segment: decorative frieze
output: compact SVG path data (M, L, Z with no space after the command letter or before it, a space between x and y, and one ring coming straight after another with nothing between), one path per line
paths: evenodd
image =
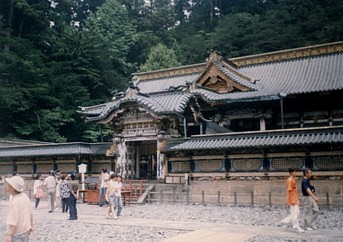
M332 53L339 52L343 51L343 42L341 41L327 44L317 45L287 50L272 52L268 53L249 56L234 58L230 59L235 65L240 66L250 65L263 63L270 62L279 61L298 58L304 57L315 56L319 55Z

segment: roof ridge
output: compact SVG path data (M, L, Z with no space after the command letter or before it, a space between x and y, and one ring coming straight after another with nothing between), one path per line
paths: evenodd
M196 73L201 72L206 64L207 63L197 63L197 64L178 66L180 67L175 67L171 68L163 69L147 72L133 73L132 76L132 81L136 84L140 81L142 81L150 79L156 79L169 77L181 75L190 75Z
M264 134L277 135L286 135L293 134L299 132L306 132L301 134L306 134L317 131L328 132L337 131L337 130L341 131L342 130L343 132L343 125L338 125L336 126L332 126L312 127L301 128L283 129L268 130L260 131L261 130L256 131L252 131L234 132L226 133L195 135L191 136L191 138L221 138L219 137L225 138L229 136L233 136L258 135Z
M338 52L343 52L343 41L334 42L330 43L315 45L284 50L265 53L233 58L228 59L239 67L242 66L257 64L272 62L285 60L302 58L321 55L330 54Z

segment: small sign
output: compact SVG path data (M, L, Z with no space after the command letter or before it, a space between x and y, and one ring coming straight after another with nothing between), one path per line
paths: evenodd
M85 173L86 173L87 169L87 165L85 164L80 164L79 166L78 164L79 173L82 173L80 174Z

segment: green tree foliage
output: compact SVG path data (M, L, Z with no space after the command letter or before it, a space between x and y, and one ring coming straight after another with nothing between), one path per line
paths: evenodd
M110 128L96 124L86 123L76 111L79 106L88 106L108 102L112 97L112 91L125 91L131 75L138 70L145 71L203 62L211 51L216 50L227 58L343 40L343 0L208 0L62 0L58 1L36 0L1 0L0 5L0 137L9 137L57 142L76 141L87 141L92 142L111 140Z
M127 11L122 6L118 4L116 0L109 0L101 6L95 14L91 14L85 25L83 32L87 42L87 48L84 48L88 57L91 58L92 65L98 70L100 70L101 80L102 85L108 86L110 91L113 88L122 89L123 85L128 82L128 78L134 69L133 65L127 61L127 57L131 49L135 44L137 37L136 31L128 16Z
M144 72L167 68L175 67L180 65L174 52L173 49L169 49L164 45L160 43L153 47L151 50L147 60L140 68L140 71Z

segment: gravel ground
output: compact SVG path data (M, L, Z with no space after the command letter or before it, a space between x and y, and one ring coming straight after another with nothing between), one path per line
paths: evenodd
M223 223L246 225L259 225L274 226L284 217L288 216L289 212L289 208L271 207L266 207L262 206L258 207L244 206L222 206L208 205L206 206L197 204L189 205L182 205L150 204L152 205L132 206L126 213L125 215L139 218L142 217L150 219L156 219L178 221L193 221L200 222ZM318 229L332 229L343 230L343 209L341 208L332 209L321 209L320 214L318 217L317 224Z
M43 207L38 210L34 210L35 218L35 234L30 241L85 241L89 242L98 241L160 241L164 239L189 232L186 227L184 230L150 226L147 224L143 226L131 225L133 226L121 225L119 223L111 224L104 217L106 208L93 205L79 204L79 215L80 219L76 221L68 221L66 215L57 210L52 214L47 213L48 209ZM123 219L138 218L150 219L154 221L163 220L174 222L180 221L187 222L221 223L254 226L275 226L276 223L288 215L288 208L266 207L236 206L238 207L192 204L188 205L180 204L155 204L125 206L122 213ZM335 209L322 209L318 218L317 225L318 229L329 230L343 230L343 208ZM248 242L283 241L297 241L293 238L288 238L276 236L258 235L248 240ZM0 241L4 241L5 227L5 218L7 207L3 204L0 208ZM302 239L298 241L316 241L307 236L307 239ZM81 220L86 217L94 221Z

